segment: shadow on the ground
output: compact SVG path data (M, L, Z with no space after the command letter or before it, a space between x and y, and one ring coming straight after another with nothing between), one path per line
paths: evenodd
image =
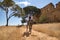
M23 26L24 25L19 25L15 27L19 27L18 28Z
M24 36L29 37L30 34L32 34L28 32L24 32L23 34L23 38Z

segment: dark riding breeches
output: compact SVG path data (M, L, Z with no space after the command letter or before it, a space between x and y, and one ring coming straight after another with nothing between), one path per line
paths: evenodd
M30 21L27 23L27 30L28 28L30 33L31 32L33 23L34 22Z

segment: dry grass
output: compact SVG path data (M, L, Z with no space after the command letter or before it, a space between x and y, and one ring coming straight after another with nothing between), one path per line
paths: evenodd
M33 30L32 30L32 34L29 37L26 38L25 37L22 37L24 32L25 32L25 27L8 26L7 28L6 26L2 26L0 27L0 40L59 40L57 38L60 38L60 23L56 23L56 24L36 24L36 25L33 25ZM51 37L51 36L54 36L54 37ZM48 35L51 35L51 36ZM47 34L49 34L47 35ZM46 33L46 34L45 34ZM57 37L57 38L56 37Z
M0 27L0 40L20 40L19 37L20 39L21 35L20 29L19 29L16 27ZM18 37L18 35L19 35L19 36Z
M41 24L33 25L33 29L39 32L42 32L54 37L60 38L60 23L54 23L52 24Z

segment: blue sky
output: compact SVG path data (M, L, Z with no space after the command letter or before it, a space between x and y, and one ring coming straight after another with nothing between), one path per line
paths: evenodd
M54 5L59 2L60 0L15 0L16 3L20 4L21 2L27 2L27 5L32 5L32 6L35 6L39 8L41 8L52 2ZM25 6L24 3L22 3L23 5L22 7L24 7ZM26 4L26 3L25 4Z
M34 6L35 6L39 8L42 8L48 4L52 2L54 5L58 3L59 1L60 3L60 0L14 0L16 4L17 4L21 7L24 8L22 7L31 6L29 5ZM20 22L21 18L16 17L12 17L9 21L9 25L16 25L21 24L21 20ZM6 11L4 11L0 9L0 26L3 25L7 24L6 23L5 12ZM0 0L1 1L3 0ZM9 11L9 13L10 13L10 12Z

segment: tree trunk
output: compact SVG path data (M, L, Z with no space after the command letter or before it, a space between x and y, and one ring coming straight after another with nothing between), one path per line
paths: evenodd
M8 26L8 20L9 22L8 15L8 8L6 8L6 26Z

